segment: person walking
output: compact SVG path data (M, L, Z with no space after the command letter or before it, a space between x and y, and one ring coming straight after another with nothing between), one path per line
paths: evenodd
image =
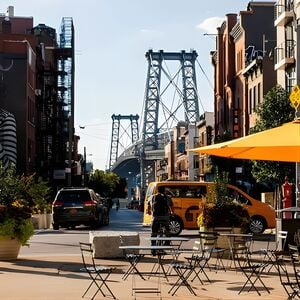
M170 232L169 227L170 216L172 213L170 202L168 198L164 193L164 187L158 187L157 194L156 194L148 201L148 205L147 209L149 214L152 214L151 233L151 237L157 237L158 233L164 228L164 233L166 236L170 236ZM151 241L151 245L156 245L156 241ZM154 251L151 252L154 256L157 253Z
M118 211L120 206L120 202L118 198L116 201L116 210Z

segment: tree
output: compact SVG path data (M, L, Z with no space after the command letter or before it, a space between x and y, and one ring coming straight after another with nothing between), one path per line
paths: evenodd
M103 196L108 197L115 197L119 196L120 197L124 196L124 194L117 193L120 192L122 188L122 182L123 182L119 176L115 173L111 172L104 172L106 171L96 169L93 173L89 175L87 186L93 189L98 193ZM125 186L124 185L123 190L124 191L125 190Z
M258 117L254 127L250 131L250 133L258 132L276 127L281 125L294 119L295 112L290 103L287 92L281 86L276 86L269 91L265 96L263 102L257 107L256 112ZM252 161L252 169L251 173L257 182L264 182L268 183L271 182L280 183L286 175L290 178L294 178L294 163L285 163L266 161Z

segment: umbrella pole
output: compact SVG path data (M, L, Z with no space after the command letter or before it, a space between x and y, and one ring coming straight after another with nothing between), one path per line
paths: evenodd
M296 171L295 182L296 184L295 188L296 196L296 207L300 207L300 163L298 162L296 162Z

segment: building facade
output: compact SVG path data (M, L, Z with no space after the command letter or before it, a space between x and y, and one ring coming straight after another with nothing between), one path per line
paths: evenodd
M276 43L276 32L274 26L274 2L249 2L248 6L246 11L241 11L238 19L236 14L230 14L226 15L226 20L218 30L217 39L217 47L216 51L212 52L212 60L214 68L215 86L214 106L215 108L215 136L221 138L226 135L229 138L235 138L249 134L250 125L253 121L252 111L254 107L253 104L249 104L249 94L250 94L252 103L258 103L257 96L262 97L269 87L276 84L274 79L275 73L272 69L272 59L263 59L272 49L272 40L274 46ZM262 82L258 83L256 76L247 76L250 74L255 74L255 69L247 67L260 61L264 61L257 70L263 73L265 68L269 76L265 76ZM249 82L251 91L249 93L248 87ZM250 68L254 73L249 72ZM255 95L255 101L252 99Z
M14 9L10 6L5 14L0 14L0 97L0 107L15 115L17 130L17 169L18 173L30 174L35 173L58 186L66 185L66 170L69 165L75 181L78 174L78 160L77 145L79 138L74 136L74 69L73 65L74 47L73 41L74 37L74 30L71 17L62 21L61 36L63 42L57 40L56 30L43 24L33 27L33 17L20 17L14 16Z

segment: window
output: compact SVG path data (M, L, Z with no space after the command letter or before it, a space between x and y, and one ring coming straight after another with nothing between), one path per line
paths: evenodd
M231 188L228 188L228 190L230 197L231 197L236 201L239 203L248 205L252 205L252 204L249 199L245 198L242 194L235 190Z
M296 83L296 75L295 68L290 68L292 69L287 70L286 75L286 89L288 93L289 91L289 94Z
M194 155L193 158L193 167L194 169L198 169L199 167L199 155Z
M165 193L169 195L173 198L199 198L205 195L207 191L206 186L166 186L165 189Z
M256 86L254 86L253 89L253 97L252 106L253 104L252 110L254 113L257 103L256 90Z
M251 114L252 114L252 89L249 89L249 93L248 104L248 113Z
M261 102L261 83L258 83L257 90L257 104L260 104Z

